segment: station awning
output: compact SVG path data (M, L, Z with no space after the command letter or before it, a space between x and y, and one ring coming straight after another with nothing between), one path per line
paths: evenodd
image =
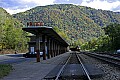
M31 33L35 35L38 34L42 34L47 36L55 40L56 41L58 41L58 43L61 42L59 43L65 46L68 46L68 43L59 35L58 34L58 33L54 31L52 27L42 26L32 26L34 27L30 26L31 27L26 27L21 29L27 32Z

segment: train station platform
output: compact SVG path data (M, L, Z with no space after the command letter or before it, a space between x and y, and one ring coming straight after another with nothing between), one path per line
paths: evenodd
M20 63L15 64L11 64L13 65L13 69L10 74L2 79L0 79L1 80L40 80L42 79L53 69L63 60L68 57L70 53L68 52L65 53L52 58L45 60L44 61L41 57L41 61L40 63L35 61L37 59L35 58L28 58L32 60L28 60Z
M31 56L31 54L35 54L36 56L36 61L39 62L40 62L40 58L41 58L40 54L42 54L43 60L46 60L46 55L48 59L56 56L66 52L69 50L69 46L68 48L69 45L52 27L46 26L44 26L42 22L28 22L26 27L22 28L22 30L32 34L32 35L26 37L29 37L30 39L29 43L28 41L29 49L28 47L29 51L28 54L24 55L27 57L27 56Z

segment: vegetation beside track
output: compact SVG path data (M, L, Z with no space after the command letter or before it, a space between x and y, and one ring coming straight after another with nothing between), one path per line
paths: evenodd
M7 64L0 64L0 78L4 78L3 77L8 75L12 69L12 66Z

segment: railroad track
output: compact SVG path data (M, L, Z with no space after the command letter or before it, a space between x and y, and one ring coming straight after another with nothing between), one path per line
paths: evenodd
M114 54L110 53L112 54L106 54L113 57L120 58L120 54Z
M48 80L48 79L59 80L66 80L70 79L74 80L78 79L76 80L80 79L78 80L91 80L91 79L87 70L81 60L78 54L74 53L71 53L70 55L65 62L64 65L61 66L59 70L55 75L54 73L54 77L51 77L47 76L43 79L47 79ZM50 72L49 74L51 74Z
M113 57L120 58L120 54L118 53L114 54L116 53L112 53L102 52L97 52L97 54L107 55Z
M113 65L119 68L120 68L120 59L111 57L98 54L94 53L85 53L86 55L99 59L108 63L109 64L110 63L111 64L115 64Z

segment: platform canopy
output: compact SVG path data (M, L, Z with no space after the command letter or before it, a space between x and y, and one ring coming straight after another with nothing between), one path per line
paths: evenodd
M55 33L55 29L54 31L52 27L42 26L32 26L34 27L30 26L31 27L26 27L21 29L25 31L33 34L36 35L42 34L48 36L48 37L57 41L59 41L57 42L65 46L68 46L68 44L61 36L60 37L56 31Z

